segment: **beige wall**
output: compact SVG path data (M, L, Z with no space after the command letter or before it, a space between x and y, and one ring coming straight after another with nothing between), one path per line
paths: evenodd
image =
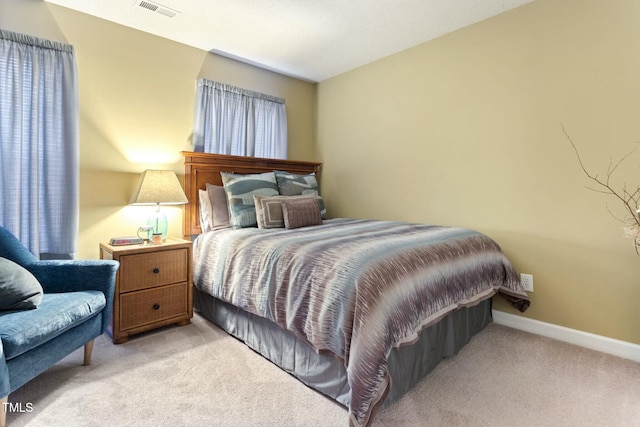
M640 343L640 262L620 225L606 209L624 217L619 201L584 188L590 184L578 166L577 160L561 129L562 122L576 143L587 166L605 177L611 156L617 159L634 148L640 134L640 3L635 0L538 0L523 7L320 83L318 89L317 159L324 162L322 190L332 216L369 217L471 227L496 238L519 271L535 276L531 308L523 316L635 343ZM623 183L638 187L639 151L615 173L611 181L620 189ZM501 299L496 299L496 309L514 313Z
M312 160L313 151L316 85L280 75L125 27L38 0L0 0L0 28L69 43L75 48L79 74L81 161L79 258L98 258L98 242L107 241L111 236L134 235L138 225L143 224L151 208L127 206L140 173L146 169L170 169L183 174L181 150L192 150L191 139L196 79L202 77L285 98L289 125L289 159ZM168 206L165 210L170 220L169 235L182 236L182 209Z

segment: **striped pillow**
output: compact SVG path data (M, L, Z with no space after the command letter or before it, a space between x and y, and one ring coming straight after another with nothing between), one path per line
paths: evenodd
M221 172L221 176L225 192L226 192L230 219L230 224L233 229L251 227L257 227L257 220L253 195L258 195L271 196L278 195L278 189L274 172L255 174L248 174L244 175Z

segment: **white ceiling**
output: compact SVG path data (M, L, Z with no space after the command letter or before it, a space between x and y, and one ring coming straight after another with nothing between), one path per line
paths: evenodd
M144 0L150 8L161 7L155 12L139 5L141 0L46 0L46 1L204 50L218 53L301 79L318 82L528 3L534 0L157 0ZM176 17L165 16L174 13Z

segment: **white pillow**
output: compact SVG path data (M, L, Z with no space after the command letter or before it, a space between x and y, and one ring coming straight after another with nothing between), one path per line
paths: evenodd
M200 220L201 230L203 233L212 230L212 209L210 199L208 194L206 190L199 190L199 202Z

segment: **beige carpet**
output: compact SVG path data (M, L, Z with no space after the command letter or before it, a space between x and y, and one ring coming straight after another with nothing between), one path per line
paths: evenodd
M189 326L169 327L135 337L126 344L115 346L104 335L96 341L92 366L82 368L82 351L77 351L9 397L9 401L19 405L24 412L8 413L8 427L143 426L347 426L347 413L345 409L311 390L197 315ZM640 364L493 324L473 339L456 357L444 361L427 377L397 403L378 414L373 426L640 426Z

